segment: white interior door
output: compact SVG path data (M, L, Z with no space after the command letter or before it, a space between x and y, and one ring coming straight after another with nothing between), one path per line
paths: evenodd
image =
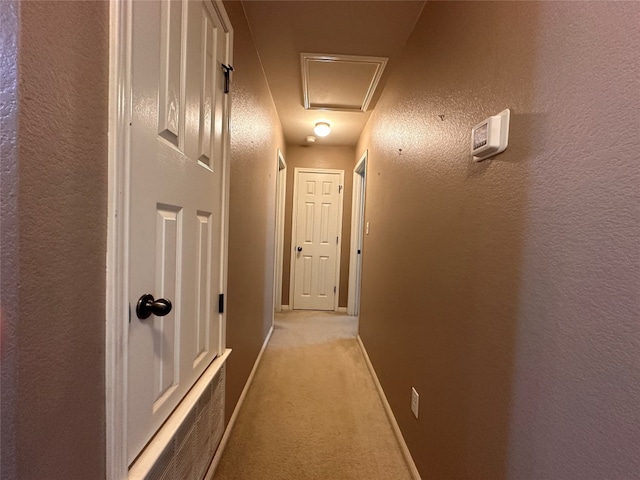
M308 170L296 168L295 172L292 255L292 263L293 309L332 310L337 309L337 291L339 284L340 247L340 234L342 222L342 189L344 172L335 170Z
M130 465L204 370L223 349L222 318L218 311L218 296L222 291L224 257L223 220L225 160L224 156L227 131L227 105L222 64L229 64L230 36L211 1L139 1L133 3L131 69L130 183L129 272L130 317L128 350L127 455ZM144 319L137 318L136 304L144 293L172 302L172 310L162 317L162 305L155 304L155 313Z

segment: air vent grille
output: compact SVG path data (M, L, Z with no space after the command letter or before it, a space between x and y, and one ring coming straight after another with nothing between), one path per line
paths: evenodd
M146 476L144 480L203 480L224 431L224 404L225 366L219 372L211 381L163 451L154 465Z

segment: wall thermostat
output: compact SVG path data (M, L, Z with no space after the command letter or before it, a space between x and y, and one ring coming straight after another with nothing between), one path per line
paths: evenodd
M508 145L508 141L510 114L510 110L506 109L498 114L490 117L472 128L472 153L474 161L480 161L500 153L504 151Z

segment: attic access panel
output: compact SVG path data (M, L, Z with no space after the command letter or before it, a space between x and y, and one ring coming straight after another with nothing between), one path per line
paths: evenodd
M331 110L341 111L366 112L377 87L387 62L389 58L379 57L301 53L301 61L304 103L305 109Z

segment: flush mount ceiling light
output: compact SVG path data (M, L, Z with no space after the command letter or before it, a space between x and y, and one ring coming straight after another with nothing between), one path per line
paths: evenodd
M310 135L306 137L306 142L309 143L314 143L316 141L316 137Z
M330 124L327 122L319 122L315 124L314 131L315 134L321 137L325 137L325 136L329 135L330 131L331 131Z

